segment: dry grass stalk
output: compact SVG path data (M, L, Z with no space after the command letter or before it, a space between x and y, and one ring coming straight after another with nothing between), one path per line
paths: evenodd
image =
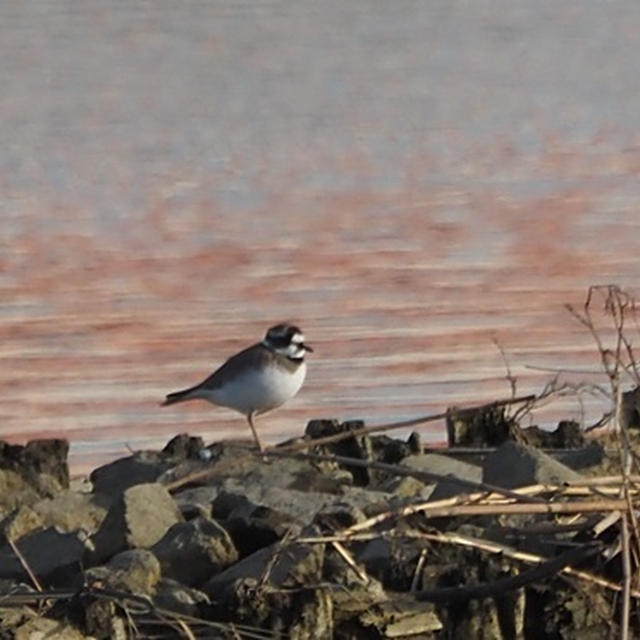
M611 475L610 476L606 476L587 478L576 480L568 481L565 486L573 487L580 486L595 486L614 485L618 485L624 482L624 475ZM640 483L640 475L630 475L626 477L628 481L634 483Z
M609 513L598 522L594 525L593 525L591 529L594 536L598 537L606 530L619 522L621 517L622 517L622 513L618 511L614 511Z
M529 504L465 504L435 509L423 508L419 511L424 517L431 518L483 515L561 514L599 513L611 511L626 511L627 505L625 499L570 501L561 503Z
M419 579L426 560L427 553L426 549L422 549L419 556L414 572L409 590L413 593L417 590Z
M369 529L386 521L406 517L413 514L422 513L430 517L446 517L458 515L506 515L511 514L564 513L611 512L627 511L627 503L624 499L585 501L529 503L525 504L515 503L508 504L502 496L496 496L500 501L493 500L486 494L477 493L469 495L465 495L438 501L424 502L409 505L373 516L364 521L351 526L344 531L352 533ZM525 487L522 492L531 487ZM531 488L538 488L537 484Z
M361 581L365 584L369 584L369 578L364 570L359 567L351 555L344 546L340 540L333 540L331 543L335 550L350 568L354 571Z
M185 637L189 640L196 640L196 636L191 630L187 624L182 620L177 620L176 623L180 628L183 632Z
M7 537L9 545L14 553L18 559L21 565L29 577L35 589L39 592L43 591L42 587L38 579L34 573L31 569L28 563L23 555L18 548L14 541L9 537Z
M637 389L640 384L640 372L636 362L631 341L626 332L627 315L631 317L637 330L638 326L638 305L633 297L615 285L591 286L581 314L568 304L568 311L590 332L597 347L603 368L608 378L611 390L612 407L611 414L615 420L614 424L620 455L620 465L624 476L619 495L627 502L620 522L620 534L619 543L623 575L623 591L620 612L620 640L628 640L631 607L630 600L632 587L633 565L638 567L640 562L640 537L631 497L631 473L634 466L638 469L638 458L631 448L626 421L622 419L623 400L622 377L625 373ZM603 311L605 315L610 317L614 334L614 343L612 348L607 347L593 318L591 307L593 298L597 293L604 297Z
M623 575L622 586L623 590L622 599L621 615L620 630L620 640L628 640L629 636L629 629L631 590L631 573L630 548L628 525L627 517L621 518L621 532L622 564Z

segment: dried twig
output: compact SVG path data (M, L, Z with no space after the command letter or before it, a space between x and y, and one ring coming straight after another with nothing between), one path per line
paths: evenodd
M621 509L619 547L621 558L623 581L622 600L620 610L620 640L629 640L630 603L631 585L633 571L632 557L634 554L636 567L640 559L640 537L631 498L630 477L633 464L637 464L637 459L630 445L626 421L622 419L623 405L623 394L621 382L621 372L626 373L637 387L640 383L640 376L631 342L625 331L627 317L630 313L637 330L637 306L634 298L615 285L590 287L582 312L578 312L568 304L567 308L574 317L589 330L596 344L603 368L607 376L611 388L612 408L610 415L615 417L615 432L618 438L623 479L619 493L626 503L625 508ZM591 313L591 301L596 292L604 296L603 313L610 316L615 336L613 348L605 347L604 342L596 326ZM630 530L630 524L632 529L636 546L632 550Z
M611 499L609 500L594 500L540 503L508 504L461 504L443 508L430 508L428 503L422 504L411 510L411 513L420 513L427 518L485 515L560 514L573 514L599 512L621 511L626 510L626 501L622 499ZM352 530L356 530L358 525L354 525Z
M421 573L426 559L427 553L426 549L422 549L418 558L412 579L409 591L413 593L417 590L417 588Z
M630 558L630 549L628 525L627 517L622 517L620 523L622 555L622 571L623 575L622 586L623 587L620 627L620 640L628 640L629 636L630 603L631 593L631 574L632 572Z
M511 392L511 397L515 398L517 394L517 379L513 375L510 366L510 364L507 358L504 350L501 344L497 338L493 336L492 341L496 347L499 351L503 361L506 371L506 375L505 377L509 384Z
M362 582L366 584L369 583L369 579L365 571L361 569L341 542L337 540L330 542L336 551L345 562L356 574Z
M35 574L31 569L26 559L17 547L16 543L12 540L10 536L7 536L8 543L14 553L18 559L21 565L27 574L32 583L38 592L42 592L43 590L41 585L38 579Z

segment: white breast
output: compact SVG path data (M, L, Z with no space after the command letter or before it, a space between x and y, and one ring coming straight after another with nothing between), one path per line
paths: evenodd
M251 412L263 413L274 409L296 395L303 383L306 375L306 363L302 362L294 372L289 371L284 368L275 365L264 368L249 369L246 373L236 376L217 389L202 391L200 396L218 405L226 406L246 415Z

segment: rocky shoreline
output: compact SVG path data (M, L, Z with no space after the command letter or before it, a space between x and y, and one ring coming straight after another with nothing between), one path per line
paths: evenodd
M520 428L503 406L491 405L473 410L451 411L448 419L449 449L426 452L415 433L407 441L367 433L360 422L311 421L302 440L286 442L260 457L244 442L219 442L206 447L200 438L180 434L159 451L140 451L99 468L84 482L70 481L66 458L69 444L62 440L33 441L24 446L0 445L1 518L0 573L0 639L148 638L309 638L351 640L370 638L432 639L601 638L615 632L623 591L620 512L637 500L635 479L615 474L615 456L608 458L602 444L586 439L576 423L564 422L553 433ZM634 608L640 597L632 580L629 598Z

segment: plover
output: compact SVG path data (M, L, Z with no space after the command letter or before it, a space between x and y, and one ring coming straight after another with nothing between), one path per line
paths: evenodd
M304 342L304 335L298 327L288 324L279 324L270 328L262 341L253 345L231 357L204 381L190 388L172 393L166 396L163 406L195 399L204 399L216 405L231 408L245 415L259 450L264 450L254 426L254 417L277 408L296 394L303 384L306 373L305 353L314 350Z

